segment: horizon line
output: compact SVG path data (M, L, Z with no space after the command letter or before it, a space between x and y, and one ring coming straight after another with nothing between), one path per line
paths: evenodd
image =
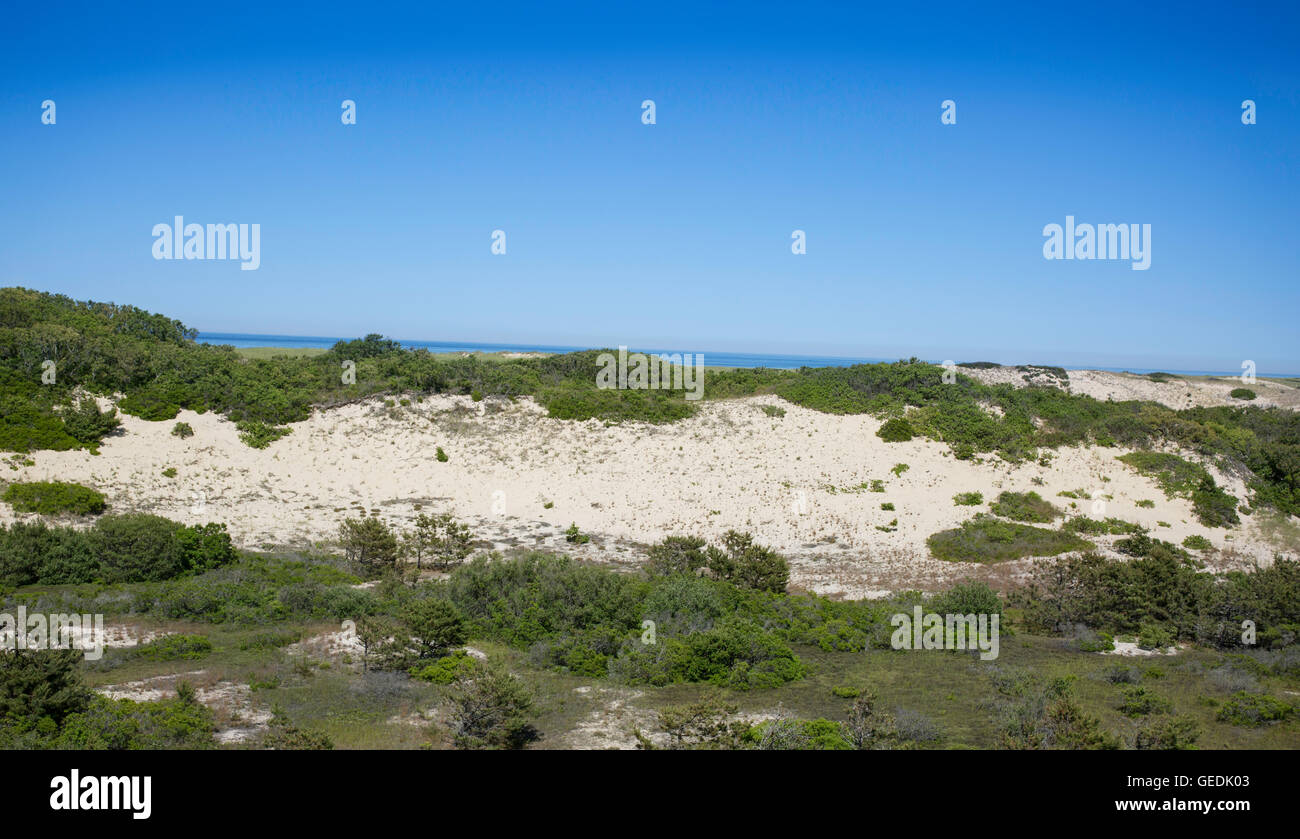
M601 349L631 348L631 345L605 346L592 346L485 341L460 341L396 338L384 335L384 339L396 341L407 349L436 347L465 348L483 352L542 352L560 354ZM773 369L796 369L800 366L851 366L855 364L889 363L907 359L878 356L850 356L795 352L702 351L694 354L758 360L793 359L840 362L844 364L802 365L791 367L757 364L752 366ZM985 359L974 359L966 362L952 361L959 365L966 363L992 363L1004 367L1032 366L1037 367L1058 367L1065 370L1110 372L1143 375L1160 372L1190 376L1208 376L1240 378L1242 371L1200 370L1148 367L1127 367L1030 362L1010 363ZM242 341L273 339L336 343L340 341L358 340L364 336L353 338L313 335L297 335L272 333L211 332L196 330L198 343L222 345L220 338L230 338ZM1255 378L1276 379L1300 378L1300 373L1257 373ZM244 348L260 347L294 349L276 344L246 344ZM634 351L655 354L671 351L658 348L638 348ZM909 356L942 367L942 361ZM703 366L734 367L738 364L706 364Z

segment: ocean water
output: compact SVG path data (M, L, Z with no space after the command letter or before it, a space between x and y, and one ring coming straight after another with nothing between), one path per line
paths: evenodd
M693 349L689 352L701 352L707 366L747 368L795 369L801 367L826 367L895 361L899 358L818 356L814 355L712 352ZM343 339L332 337L200 332L197 339L201 343L247 347L328 348ZM401 340L402 346L409 348L424 348L437 353L464 352L529 352L564 353L585 350L593 347L460 342L418 341ZM1141 374L1163 372L1189 376L1240 376L1241 370L1225 370L1217 371L1143 368L1139 367L1120 368L1112 367L1056 365L1068 369L1088 369ZM630 347L629 352L684 354L688 350L638 347ZM1281 377L1287 375L1270 372L1266 375ZM924 359L939 365L943 360ZM1052 364L1043 360L1037 364Z

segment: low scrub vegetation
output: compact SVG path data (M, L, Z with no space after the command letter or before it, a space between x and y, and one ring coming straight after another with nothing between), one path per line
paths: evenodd
M1070 532L1054 530L1024 524L1002 521L982 514L956 528L934 534L926 540L930 551L936 558L951 561L991 563L1031 556L1053 556L1061 553L1092 548L1093 544Z
M50 515L68 514L79 515L95 515L103 512L108 507L103 493L77 483L55 482L10 483L0 498L18 511Z
M996 515L1022 522L1041 523L1050 523L1061 514L1059 509L1044 499L1036 492L1030 491L1025 493L1007 492L1000 493L997 499L990 507L990 512Z

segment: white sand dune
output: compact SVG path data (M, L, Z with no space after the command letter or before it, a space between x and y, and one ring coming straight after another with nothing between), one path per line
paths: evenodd
M924 539L971 517L1003 490L1036 491L1071 514L1115 516L1150 528L1154 536L1176 543L1195 533L1230 551L1217 557L1226 563L1268 563L1282 547L1267 538L1258 513L1232 531L1202 527L1185 499L1166 499L1158 486L1115 459L1123 449L1065 448L1055 452L1049 465L959 461L937 442L885 443L874 434L880 422L868 416L834 416L798 407L771 396L702 403L698 416L670 425L553 420L531 399L473 401L467 397L437 396L401 408L376 399L318 412L263 451L240 442L233 423L212 414L181 413L196 433L186 440L170 435L174 421L150 422L123 416L123 432L106 440L97 456L84 451L35 453L35 463L9 475L13 480L74 480L105 491L114 510L144 510L188 523L223 521L242 547L301 546L331 541L341 520L363 509L403 527L420 512L450 511L470 524L485 547L540 547L613 563L640 562L640 546L677 532L716 538L729 529L745 530L790 556L795 586L857 598L910 587L928 589L959 577L1023 574L1026 561L982 568L930 559ZM1240 500L1248 497L1241 479L1210 468L1216 479ZM986 503L976 508L953 505L955 492L981 491ZM590 544L572 545L562 535L571 522L593 537ZM1056 493L1079 489L1094 499L1073 501ZM760 408L780 404L786 416L774 419ZM884 481L884 493L859 488L876 479ZM16 518L9 506L0 504L0 521ZM444 464L433 456L440 445L451 458ZM909 468L896 477L890 468L901 462ZM178 470L175 479L162 476L168 466Z

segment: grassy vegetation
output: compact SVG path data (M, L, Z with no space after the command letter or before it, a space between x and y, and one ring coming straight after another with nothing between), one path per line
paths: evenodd
M103 512L107 506L105 496L100 492L76 483L58 482L11 483L6 489L0 499L9 504L17 511L53 515L65 514L82 515L95 515Z
M936 558L950 561L991 563L1031 556L1047 557L1070 551L1084 550L1093 547L1091 543L1068 531L1060 531L1003 521L979 513L975 518L963 523L959 527L934 534L927 539L928 548Z
M794 749L895 748L1201 748L1295 746L1298 724L1289 692L1300 685L1296 640L1300 614L1300 564L1281 560L1270 569L1215 577L1156 552L1123 563L1085 554L1046 562L1008 607L984 584L962 584L926 599L913 592L875 601L834 601L721 578L727 563L768 563L742 538L710 551L702 539L678 538L654 547L648 573L629 574L537 552L479 558L453 569L448 580L418 582L387 573L373 589L357 589L346 558L332 556L284 557L245 553L226 565L166 581L23 587L4 600L50 611L96 611L164 627L174 633L137 648L111 650L97 663L57 653L0 654L0 745L27 748L212 748L216 719L190 693L160 702L112 702L92 696L84 688L191 670L198 659L209 678L251 684L258 704L278 709L276 722L248 745L273 748L517 747L532 742L555 745L600 707L600 691L575 692L577 687L634 685L652 717L641 736L664 736L656 747ZM986 662L956 652L890 650L891 616L915 605L938 613L1001 613L1004 625L1000 657ZM340 667L288 646L349 619L390 639L365 652L365 670ZM1094 654L1079 626L1092 633L1134 634L1153 647L1178 641L1195 645L1153 668ZM404 721L411 709L437 706L440 722L414 726ZM1240 615L1259 622L1258 644L1242 648ZM492 709L494 722L470 725L470 709ZM452 648L467 641L486 653L486 662ZM66 688L38 696L29 689L36 682ZM744 720L778 707L785 710L763 723ZM1007 528L1039 529L985 518Z
M1060 510L1033 491L1023 493L1011 492L1001 492L989 510L996 515L1022 522L1049 523L1061 514Z

